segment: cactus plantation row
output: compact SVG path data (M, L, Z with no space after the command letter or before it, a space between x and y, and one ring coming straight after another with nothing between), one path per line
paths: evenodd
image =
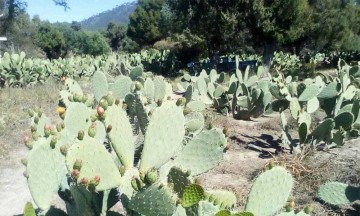
M206 105L191 91L176 101L171 100L172 90L171 86L164 78L147 73L140 67L133 67L127 76L123 75L114 78L98 71L94 73L92 80L92 94L85 94L79 84L74 79L66 78L64 89L60 91L60 106L56 109L59 115L58 122L52 122L40 108L28 111L31 117L31 136L23 139L29 150L28 156L22 160L27 169L24 173L35 205L38 208L36 212L30 203L25 206L25 215L55 215L51 205L54 197L57 193L66 205L66 215L119 215L112 211L112 207L120 201L128 215L172 215L177 216L197 215L201 216L212 215L307 215L312 211L309 207L301 211L294 211L294 202L290 197L294 179L284 167L274 166L257 177L252 187L244 208L237 207L237 198L231 191L219 190L206 190L197 179L197 176L210 170L221 162L227 149L229 132L227 128L206 128L202 112ZM243 212L235 211L243 208Z

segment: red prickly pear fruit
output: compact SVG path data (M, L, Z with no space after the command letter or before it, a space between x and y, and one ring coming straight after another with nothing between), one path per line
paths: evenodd
M230 136L230 132L228 128L224 128L223 131L223 135L224 133L225 137L229 137Z
M182 106L186 104L186 98L179 98L176 103L177 106Z
M75 169L71 172L71 176L76 179L77 179L80 173L81 172L77 169Z
M157 105L160 106L161 106L163 101L160 99L157 101Z
M40 117L36 116L34 118L34 123L37 124L39 123L39 118Z
M101 99L99 104L105 111L107 109L109 105L108 104L107 100L105 99Z
M63 145L60 147L60 151L62 155L66 156L69 148L69 145Z
M105 111L103 107L101 106L97 106L97 114L98 116L102 116L103 115Z
M35 114L33 110L31 108L30 110L29 108L28 113L31 118L34 117Z
M80 184L86 187L88 186L89 182L88 178L84 177L80 180Z
M94 179L93 179L96 184L96 187L100 182L100 176L95 176Z
M78 137L76 137L80 140L83 140L85 135L85 132L83 131L79 131L78 133Z
M93 125L89 128L88 133L89 136L93 138L95 137L96 133L96 127L93 127L94 124L95 126L97 125L93 123Z
M74 170L76 170L76 169L80 171L82 166L82 160L77 159L74 164L73 167Z
M31 125L31 126L30 130L31 128L31 132L36 132L37 130L37 126L35 125Z
M108 125L107 129L106 130L107 133L110 133L112 129L112 125Z
M50 145L52 149L54 149L57 142L57 136L56 138L55 136L51 138Z
M21 163L25 166L27 166L28 160L26 158L22 158L24 159L21 159Z
M137 81L135 84L135 87L136 91L140 91L143 87L141 83L142 82Z
M191 109L189 108L185 108L183 111L184 116L185 116L191 113Z
M118 99L115 100L115 105L119 105L120 104L120 100Z
M30 141L30 137L27 135L23 135L22 139L25 145L29 144Z

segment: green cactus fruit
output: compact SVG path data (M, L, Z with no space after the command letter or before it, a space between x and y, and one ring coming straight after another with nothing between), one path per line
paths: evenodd
M230 132L228 128L224 128L223 130L223 134L224 132L225 137L230 137Z
M40 108L37 112L39 118L41 118L43 113L43 112Z
M21 163L25 166L27 166L28 160L26 158L22 158L24 159L21 159Z
M141 91L143 87L144 86L140 83L142 82L136 81L135 86L136 91Z
M31 202L27 202L24 209L24 216L36 216L36 214L35 209L34 209L32 204Z
M66 156L67 154L68 148L69 150L69 145L65 144L66 145L62 145L60 148L60 151L63 156Z
M34 123L37 124L39 123L39 118L40 117L36 116L34 118Z
M318 197L325 202L332 205L341 205L348 204L355 201L360 199L360 192L359 188L348 185L343 183L337 182L329 182L320 186L319 190L318 191Z
M158 102L156 102L159 107L162 105L163 101L160 99L158 100L156 101Z
M291 175L285 168L281 167L276 167L263 173L257 177L252 187L246 204L245 211L251 212L255 215L269 216L274 214L280 210L284 206L288 199L290 195L293 185L293 179Z
M31 125L31 126L30 130L31 128L31 132L36 132L37 130L37 126L35 125Z
M195 184L191 184L191 185L186 186L182 196L181 201L182 206L186 208L195 205L205 198L205 193L203 188L199 185Z
M83 140L85 135L85 132L83 131L79 131L78 134L77 138L79 139L77 140Z
M95 124L94 122L88 130L88 135L93 138L95 137L96 133L96 122Z
M35 114L33 110L31 108L30 110L29 108L28 113L31 118L34 117Z
M152 169L148 171L145 176L145 180L148 184L152 185L153 184L157 181L159 176L158 177L158 173L156 169Z
M73 169L79 170L80 172L82 165L82 161L78 159L77 159L74 164L73 167Z
M142 187L142 183L140 179L136 178L134 178L131 180L131 184L132 188L136 191L139 191Z
M58 140L56 136L55 136L51 138L50 145L52 149L55 149L55 146Z
M112 106L114 104L114 100L112 92L110 91L106 97L105 98L108 104L108 106Z
M179 98L176 103L177 106L184 106L186 103L186 98Z
M304 213L309 214L313 213L314 209L314 206L312 205L307 205L304 209Z
M191 113L192 112L190 108L188 108L188 107L183 110L183 115L185 116Z
M96 115L92 115L90 118L92 123L93 122L94 122L98 120L98 116Z
M76 92L73 96L73 101L76 102L82 102L82 95L77 93Z
M105 99L101 99L99 104L104 110L108 110L107 109L109 105L107 100ZM100 115L99 112L98 114Z
M61 123L60 123L56 125L56 128L57 132L61 132L61 131L63 128Z
M121 167L120 165L119 171L121 175L121 176L125 176L124 175L126 171L126 168L123 164Z
M82 103L86 103L88 101L89 97L88 96L84 94L85 95L82 95L81 101Z

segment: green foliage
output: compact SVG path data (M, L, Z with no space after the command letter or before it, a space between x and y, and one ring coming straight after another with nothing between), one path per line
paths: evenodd
M51 59L55 59L61 57L63 53L63 49L65 45L65 40L64 36L58 29L54 27L49 24L44 24L40 26L37 36L37 40L36 40L39 47L45 52L47 57Z

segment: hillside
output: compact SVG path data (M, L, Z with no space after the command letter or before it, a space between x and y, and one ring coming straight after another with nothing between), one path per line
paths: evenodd
M103 12L81 21L82 28L90 30L101 30L106 29L107 26L109 22L128 24L129 22L129 15L135 10L137 3L136 1L128 3L125 3L114 8L110 10L106 11Z

